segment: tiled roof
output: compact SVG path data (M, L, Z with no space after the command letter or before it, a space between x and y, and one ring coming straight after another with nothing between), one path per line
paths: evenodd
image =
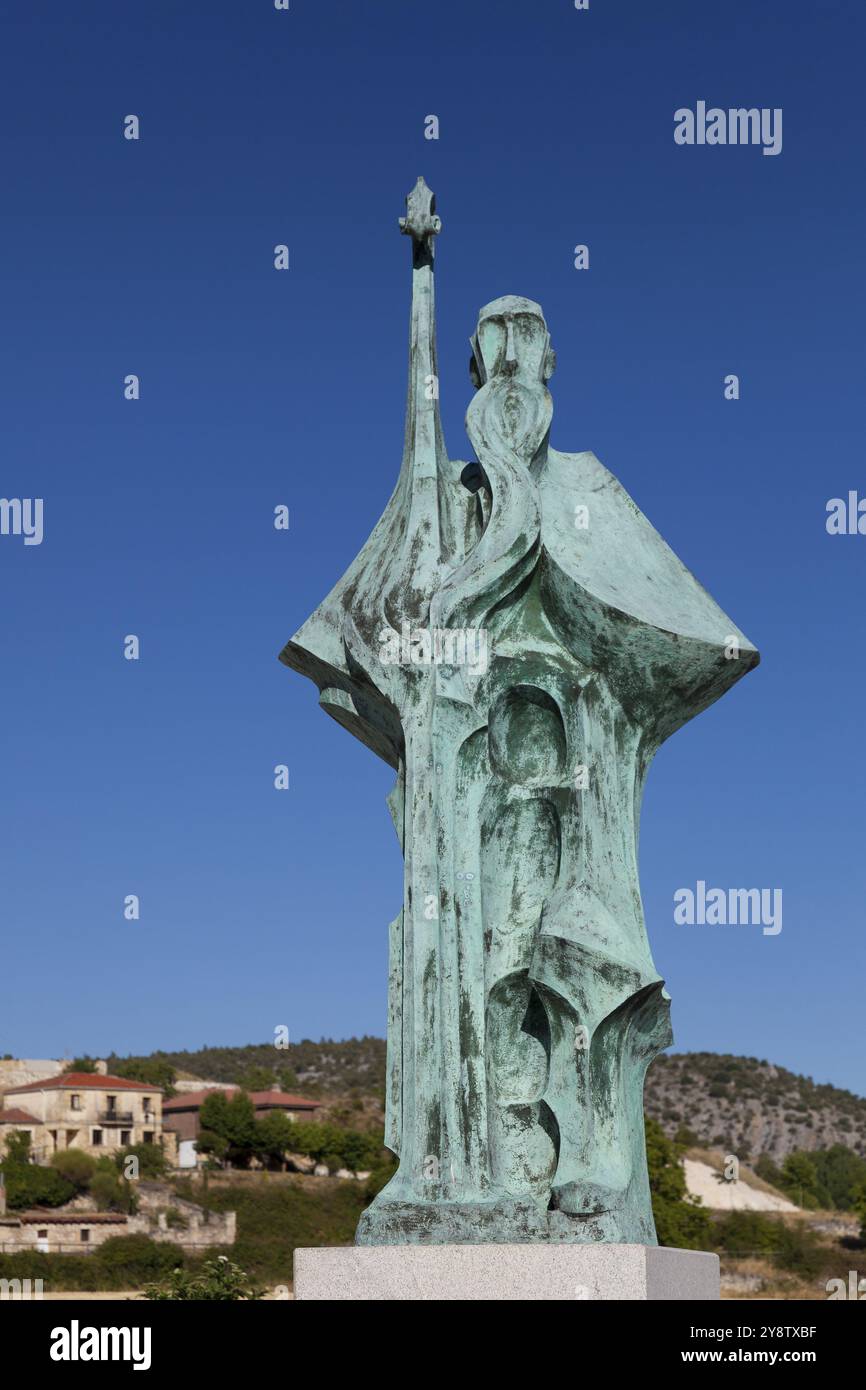
M286 1109L313 1110L320 1107L321 1102L315 1101L279 1091L268 1090L249 1093L255 1108L262 1108L268 1106ZM198 1109L209 1095L224 1094L230 1097L238 1094L239 1087L229 1091L211 1088L198 1091L182 1093L165 1102L163 1106L163 1114Z
M76 1091L92 1089L113 1091L126 1090L143 1091L159 1093L160 1087L124 1078L94 1073L67 1072L57 1076L6 1089L6 1096L57 1089L70 1089Z
M13 1107L7 1110L0 1109L0 1125L5 1124L27 1125L34 1124L41 1124L41 1120L22 1109Z
M250 1092L250 1097L256 1107L267 1105L274 1105L286 1108L307 1108L312 1109L320 1107L321 1102L303 1098L292 1094L271 1090Z
M93 1224L126 1224L127 1219L126 1215L115 1213L81 1211L74 1213L61 1213L53 1210L45 1211L31 1210L12 1214L25 1224L60 1224L64 1225Z

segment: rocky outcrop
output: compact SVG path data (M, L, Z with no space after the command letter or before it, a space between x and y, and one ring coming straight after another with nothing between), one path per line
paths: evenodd
M866 1099L830 1085L818 1085L810 1078L796 1075L765 1060L710 1053L687 1053L661 1056L650 1068L645 1085L645 1113L658 1120L671 1138L683 1127L692 1132L697 1142L735 1154L744 1162L765 1153L778 1163L793 1151L823 1149L839 1142L866 1158Z

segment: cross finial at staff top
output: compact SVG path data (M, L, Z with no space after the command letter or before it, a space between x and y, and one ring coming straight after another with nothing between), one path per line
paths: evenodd
M398 219L401 232L411 236L416 249L432 252L432 239L441 229L441 220L435 213L435 196L426 184L423 176L419 176L414 187L406 199L407 216Z

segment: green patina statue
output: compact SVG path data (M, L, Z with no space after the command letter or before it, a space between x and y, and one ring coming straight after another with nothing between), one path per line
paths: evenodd
M562 454L551 447L553 350L542 310L532 301L508 295L482 308L471 344L474 394L465 422L477 458L469 463L448 460L440 422L433 302L433 239L440 229L433 195L419 178L400 225L413 244L413 280L405 450L396 488L369 540L336 587L285 647L280 659L315 682L326 711L397 771L389 805L405 858L404 908L391 926L386 1144L399 1156L399 1170L360 1219L358 1243L655 1242L643 1132L643 1082L649 1062L671 1042L668 996L653 964L643 918L636 866L639 811L646 772L660 743L756 665L759 655L685 568L593 453Z

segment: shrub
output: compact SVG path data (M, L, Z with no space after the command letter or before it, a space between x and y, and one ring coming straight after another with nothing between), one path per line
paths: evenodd
M770 1256L776 1247L778 1223L755 1211L734 1211L727 1214L718 1221L715 1233L716 1248L733 1256Z
M48 1255L30 1251L23 1251L12 1255L0 1255L0 1279L42 1279L47 1289L72 1290L92 1290L111 1287L101 1275L95 1255L75 1256Z
M75 1188L55 1168L30 1165L4 1164L8 1209L21 1210L35 1206L58 1207L72 1199L76 1194Z
M98 1209L102 1211L113 1211L131 1213L137 1209L137 1197L133 1186L120 1177L115 1168L113 1159L100 1160L91 1179L89 1189Z
M12 1130L6 1141L6 1149L5 1166L26 1165L31 1162L31 1142L29 1132Z
M136 1158L138 1165L137 1177L147 1180L157 1180L166 1174L168 1166L163 1149L157 1143L143 1143L127 1147L117 1153L114 1160L119 1171L126 1175L128 1158Z
M823 1264L823 1253L816 1234L802 1223L798 1222L794 1225L781 1224L777 1230L776 1247L774 1253L774 1262L780 1269L799 1275L804 1278L815 1278L821 1271Z
M761 1153L754 1166L754 1173L765 1182L780 1189L783 1183L782 1172L770 1155Z
M80 1149L71 1148L56 1152L51 1161L51 1166L80 1193L87 1189L97 1167L96 1158Z
M333 1125L299 1122L292 1125L292 1149L332 1168L345 1167L353 1171L372 1167L382 1161L383 1137L352 1130L343 1129Z
M261 1299L263 1292L240 1267L233 1263L224 1255L204 1261L200 1270L194 1273L180 1268L174 1270L160 1282L147 1285L144 1290L145 1298L150 1301L248 1301Z
M114 1287L135 1287L144 1280L165 1277L169 1271L183 1262L183 1253L173 1244L156 1242L144 1235L134 1234L109 1239L94 1252L93 1259L115 1280Z

